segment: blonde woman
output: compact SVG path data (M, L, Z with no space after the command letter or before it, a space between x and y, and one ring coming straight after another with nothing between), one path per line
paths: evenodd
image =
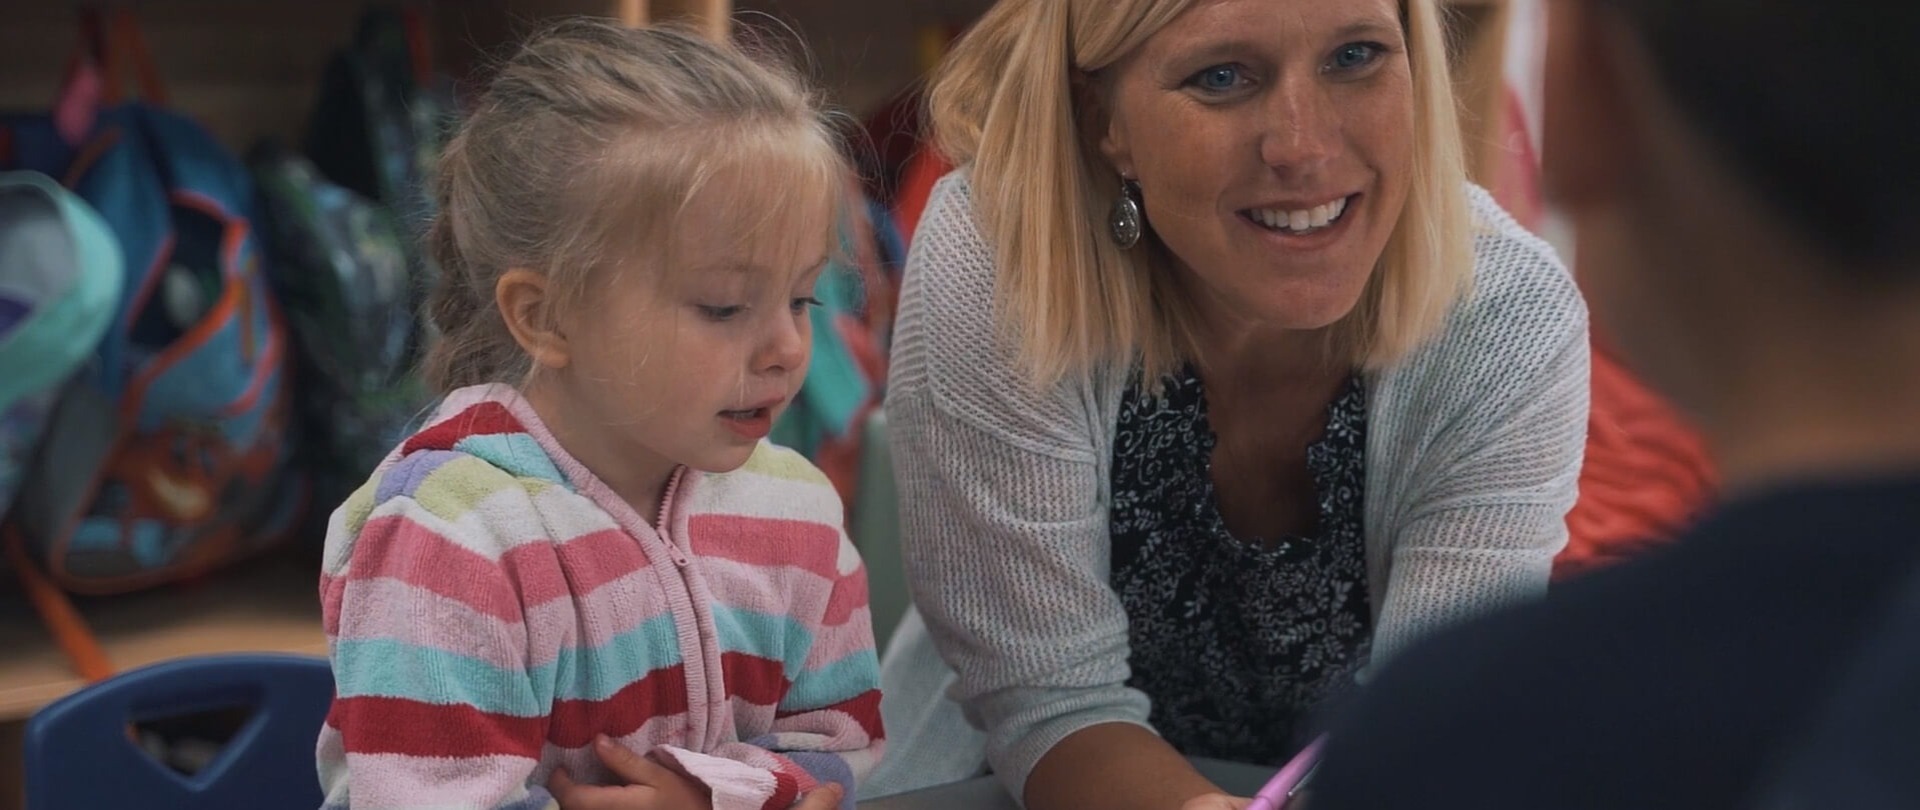
M1364 669L1438 626L1543 591L1575 492L1588 407L1587 313L1558 259L1466 181L1434 0L1001 0L957 47L930 92L937 143L961 167L934 192L907 266L889 396L909 581L918 608L895 637L882 670L891 755L865 789L872 796L992 771L1030 809L1233 807L1183 756L1278 763L1311 737L1316 709L1352 685Z

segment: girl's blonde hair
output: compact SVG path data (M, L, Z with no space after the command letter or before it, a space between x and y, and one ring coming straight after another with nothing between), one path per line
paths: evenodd
M672 267L675 237L737 241L780 217L841 206L849 175L837 136L813 92L794 70L676 26L630 29L604 19L581 17L561 21L532 36L499 70L441 157L433 183L439 211L426 240L440 273L428 298L428 317L441 336L429 350L423 366L428 383L441 391L484 382L524 382L532 364L507 329L495 300L495 286L509 268L536 270L547 277L551 317L586 300L588 289L619 271ZM678 234L677 222L696 194L717 194L733 216L726 234Z
M997 314L1038 385L1105 364L1138 361L1153 381L1193 357L1196 317L1164 249L1147 239L1134 252L1120 250L1105 234L1106 213L1121 187L1094 147L1098 133L1085 132L1075 85L1124 57L1185 10L1192 0L1000 0L957 44L930 86L929 102L935 145L955 164L969 164L974 212L994 248L998 271ZM1375 369L1401 358L1436 332L1472 277L1471 221L1460 136L1440 14L1433 0L1399 0L1414 84L1414 175L1404 210L1356 309L1332 329L1332 346L1357 367Z

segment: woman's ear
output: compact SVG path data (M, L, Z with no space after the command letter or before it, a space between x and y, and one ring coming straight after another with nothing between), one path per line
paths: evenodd
M1114 86L1110 78L1075 71L1072 89L1075 102L1089 145L1096 149L1114 170L1124 177L1135 178L1130 149L1130 140L1120 119L1113 114L1112 97Z
M570 363L570 348L566 334L559 327L555 311L558 303L550 293L546 276L520 267L503 273L495 286L495 301L505 324L517 343L540 368L557 369L565 368Z

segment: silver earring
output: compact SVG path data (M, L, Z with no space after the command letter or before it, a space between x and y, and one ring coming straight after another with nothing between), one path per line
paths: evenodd
M1143 231L1142 213L1138 199L1139 192L1137 184L1121 175L1120 182L1120 191L1110 211L1108 221L1111 236L1116 245L1123 250L1131 249L1139 240Z

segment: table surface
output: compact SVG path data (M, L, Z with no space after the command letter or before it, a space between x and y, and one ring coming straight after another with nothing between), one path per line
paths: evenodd
M993 777L983 777L957 783L860 802L859 810L1019 810L1018 806ZM1265 784L1278 769L1273 767L1248 765L1196 758L1191 760L1200 773L1233 795L1250 796Z

